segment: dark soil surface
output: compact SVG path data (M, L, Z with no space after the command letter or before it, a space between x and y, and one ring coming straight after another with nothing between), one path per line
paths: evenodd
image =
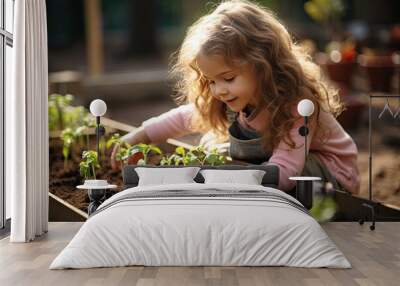
M82 178L79 172L79 165L82 156L82 152L87 149L82 146L75 145L71 152L69 160L65 162L61 152L63 147L61 139L55 138L51 138L49 144L49 166L50 170L49 191L55 195L81 210L86 212L90 201L86 190L82 189L77 189L76 187L84 183L84 178ZM123 189L122 170L113 170L110 161L111 149L104 152L100 151L101 155L100 170L96 171L96 179L100 179L107 180L110 184L114 184L118 186L116 189L108 189L106 195L106 199ZM155 165L159 163L161 156L149 156L149 164ZM95 136L90 137L91 150L95 150Z
M87 212L87 208L89 203L89 199L86 190L77 189L76 186L83 184L84 180L79 173L79 163L81 160L81 155L84 148L75 146L71 153L71 157L65 165L62 153L62 142L58 139L50 139L50 151L49 155L50 173L49 191L53 194L85 212ZM117 170L112 170L109 158L109 152L106 152L106 156L103 156L101 163L102 168L97 172L97 179L105 179L111 184L116 184L119 188L111 190L108 190L107 197L109 197L122 189L122 178L121 171Z

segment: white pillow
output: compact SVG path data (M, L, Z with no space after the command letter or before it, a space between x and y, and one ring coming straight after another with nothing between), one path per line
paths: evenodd
M266 172L262 170L225 170L208 169L200 171L200 172L204 178L206 183L227 183L244 184L257 185L261 185L264 176Z
M138 186L159 185L172 184L195 183L194 179L200 169L199 167L192 167L170 168L152 168L138 167L134 169L138 175L139 179Z

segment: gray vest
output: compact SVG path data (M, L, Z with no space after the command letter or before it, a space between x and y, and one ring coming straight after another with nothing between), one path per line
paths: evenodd
M238 114L235 113L234 116L230 111L227 114L230 125L228 130L229 134L230 148L230 156L234 159L248 162L254 164L260 164L264 162L268 161L271 155L267 153L262 145L262 138L260 134L255 131L246 128L240 125L237 119Z

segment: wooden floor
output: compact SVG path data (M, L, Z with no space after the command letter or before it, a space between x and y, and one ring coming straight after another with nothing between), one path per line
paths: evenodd
M332 269L312 269L281 267L132 267L77 270L48 270L49 265L55 257L66 245L80 227L82 223L50 223L48 234L31 243L23 244L9 243L8 237L0 241L0 285L4 286L31 285L73 286L78 285L135 285L139 286L156 285L176 286L181 285L225 285L229 286L240 285L258 286L265 285L380 285L384 286L395 285L400 285L400 223L393 222L377 223L377 229L373 232L369 230L368 225L361 226L356 223L338 223L327 223L323 227L349 260L354 268L348 270Z

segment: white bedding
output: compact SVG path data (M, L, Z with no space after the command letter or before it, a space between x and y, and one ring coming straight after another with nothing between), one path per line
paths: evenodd
M265 191L267 195L278 196L300 205L294 198L278 190L261 186L230 184L202 184L192 183L160 186L144 186L128 189L110 198L99 207L99 212L87 220L72 240L50 265L50 269L106 267L134 265L157 266L192 266L196 265L233 266L281 266L351 268L350 264L344 256L314 219L306 213L291 205L275 199L236 197L197 197L147 198L117 201L132 194L137 196L137 192L179 190L206 192L211 189L221 191L258 190Z

